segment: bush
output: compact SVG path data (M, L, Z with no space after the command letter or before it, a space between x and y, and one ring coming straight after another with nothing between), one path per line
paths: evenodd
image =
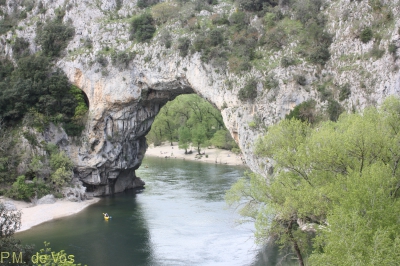
M268 74L265 79L264 84L264 85L268 90L276 88L280 85L279 84L278 80L276 80L272 74Z
M295 79L298 84L302 86L306 85L307 83L307 79L302 75L298 75L294 77L296 78Z
M295 14L295 18L300 21L304 24L311 20L316 20L319 18L318 16L320 12L320 9L323 3L323 0L298 0L294 2L293 9Z
M154 19L160 23L164 23L166 22L177 15L179 11L177 6L173 3L169 2L163 2L153 6L151 12Z
M250 100L254 100L257 96L257 82L255 78L253 78L249 80L244 87L239 90L238 97L241 101Z
M339 101L342 101L349 98L351 94L350 86L347 82L346 84L340 87L339 97Z
M17 261L22 264L16 264L15 258L18 256L3 256L1 260L1 265L31 265L31 258L33 254L33 246L29 245L22 245L20 241L15 239L13 236L16 231L20 228L21 224L21 212L17 212L8 210L3 203L0 203L0 250L4 251L8 254L15 254L13 255L22 254ZM21 261L19 261L20 257Z
M292 65L295 65L295 60L293 58L285 56L283 56L280 61L281 68L282 67L284 67L285 68Z
M216 14L211 17L212 23L214 25L229 25L229 21L226 15L225 14L221 16L222 15Z
M306 101L296 106L295 107L294 109L290 111L290 113L285 116L285 119L292 119L292 118L300 120L304 122L309 122L307 123L313 124L316 120L316 116L315 111L316 101L312 99L307 101Z
M66 48L69 40L74 36L75 32L74 28L71 26L63 24L61 20L55 19L56 20L49 21L43 26L38 28L36 34L36 38L35 40L38 45L40 45L44 54L51 57L56 57L60 56L61 51Z
M50 63L47 57L38 55L32 55L18 59L18 67L11 74L12 78L0 84L0 88L3 84L5 89L1 89L0 106L0 115L4 118L7 123L12 122L18 122L31 108L46 115L47 119L57 116L64 120L68 120L73 116L76 105L76 101L69 91L70 86L68 78L60 71L54 69L50 69ZM5 71L8 69L3 69L0 73Z
M151 39L155 33L156 29L154 25L154 20L151 14L147 13L143 14L133 18L131 22L131 26L130 37L131 39L135 39L139 42L143 42Z
M159 0L138 0L137 2L137 6L140 8L145 8L156 4L160 2Z
M106 67L108 65L108 61L106 57L105 56L100 54L100 56L99 54L96 58L96 62L100 64L102 67Z
M389 53L390 53L395 56L398 48L395 43L390 43L388 49Z
M13 54L15 59L20 59L20 58L28 56L30 54L29 47L29 43L26 39L18 37L17 37L15 41L12 46Z
M172 35L168 32L170 31L164 30L162 32L161 30L160 36L160 40L161 44L163 44L167 49L171 48L172 42Z
M379 49L379 45L378 44L374 44L370 52L370 55L375 58L378 59L382 57L385 53L385 50L383 49Z
M8 78L9 79L11 75L11 74L14 70L14 66L12 62L10 60L4 59L2 60L0 60L0 82Z
M344 110L344 108L336 101L331 99L329 100L328 101L328 106L327 110L329 118L332 121L337 121L340 115Z
M368 27L366 28L365 28L361 31L360 35L360 39L363 43L367 43L372 39L373 35L372 29Z
M136 54L137 53L131 52L119 51L121 52L113 52L111 55L111 61L113 66L119 66L122 68L126 68L128 67L130 62L135 58Z
M280 49L285 45L286 45L288 37L284 30L284 28L279 26L273 28L266 33L264 38L263 39L263 43L264 43L271 49Z
M11 195L7 195L10 196L16 199L29 200L34 194L33 187L25 182L25 176L23 175L19 176L18 176L16 181L14 182L12 186Z
M229 18L229 23L235 27L235 31L239 31L246 28L248 26L249 22L249 20L245 13L241 11L235 11Z
M330 59L330 55L329 48L330 45L326 46L323 45L315 48L310 54L308 58L310 62L323 65L326 62Z
M190 39L185 37L183 37L178 39L178 47L177 47L180 52L180 56L185 57L188 55L189 48L191 43Z
M9 16L10 15L5 15L0 21L0 34L3 34L9 31L15 26L17 25L17 21Z
M276 0L236 0L236 1L241 8L247 11L252 11L254 12L263 10L263 8L271 6L275 6L280 2Z
M223 43L224 39L224 34L223 36L224 29L220 28L215 28L217 29L212 29L209 33L210 44L213 46L216 46Z
M80 136L84 128L85 128L84 125L79 125L73 122L69 122L64 124L63 127L68 136L77 137L75 136Z
M317 90L319 93L320 98L322 102L327 100L332 97L332 93L329 89L328 91L325 84L322 84L317 87Z

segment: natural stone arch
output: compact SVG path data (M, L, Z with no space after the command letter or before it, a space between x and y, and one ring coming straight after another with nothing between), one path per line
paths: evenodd
M147 147L145 136L149 131L154 119L162 107L169 101L175 99L178 95L194 93L193 89L184 79L177 79L173 81L149 85L141 80L137 80L137 86L140 91L140 98L133 98L123 103L110 103L112 108L108 107L103 109L100 116L96 117L98 103L90 108L88 122L86 126L86 139L76 155L73 159L76 163L75 171L75 177L79 178L93 195L105 195L120 192L126 189L142 185L142 181L136 177L135 170L140 166ZM87 91L91 97L95 97L96 93L90 93L90 87L76 81L75 84L83 85L83 89ZM95 82L95 89L105 89L99 87L100 82ZM89 98L89 102L99 100L95 98ZM140 74L139 78L144 78L144 74Z

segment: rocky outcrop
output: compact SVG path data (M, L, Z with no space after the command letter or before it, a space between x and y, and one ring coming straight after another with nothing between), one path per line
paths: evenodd
M251 170L267 175L269 164L258 160L253 151L255 141L262 131L249 125L256 117L266 127L280 120L295 106L309 99L315 99L320 109L326 108L327 103L319 100L316 84L323 77L331 77L330 82L338 87L348 83L351 89L351 96L341 103L349 110L360 109L372 104L379 104L386 96L400 93L400 78L397 62L390 53L386 53L380 58L362 58L372 47L373 43L363 44L352 30L356 22L367 25L372 22L364 17L369 8L367 1L329 1L324 10L328 17L329 30L335 35L331 49L332 59L322 68L305 62L284 68L278 65L266 71L254 69L242 76L232 74L228 70L222 71L202 62L198 53L181 58L177 50L166 48L159 43L157 35L151 43L139 44L129 40L127 17L135 11L136 1L124 0L121 8L117 10L117 1L87 1L69 0L63 21L71 23L75 28L76 35L66 48L65 56L56 63L67 75L71 82L83 90L88 97L90 106L87 124L79 144L69 140L64 143L64 148L76 164L75 174L94 195L103 195L121 191L142 184L135 178L135 171L140 165L147 147L145 138L157 113L164 104L181 94L196 93L210 102L221 111L225 124L240 147ZM43 20L54 17L54 10L65 3L58 0L44 3L47 11L43 14L35 8L20 25L14 34L31 40L31 51L38 50L33 41L35 34L35 25L28 21ZM258 96L254 101L242 102L236 97L250 75L258 81ZM400 20L396 20L385 32L389 37L379 44L384 50L392 42L399 44L398 28ZM112 63L111 52L133 53L135 57L126 64ZM271 73L278 83L277 89L266 90L261 81ZM1 49L12 56L12 50L7 41L13 38L11 32L1 37ZM299 85L294 77L300 74L305 77L306 84ZM278 51L269 58L278 62L284 52ZM109 64L100 64L97 59L100 53ZM398 19L399 9L393 9L393 16ZM88 40L92 43L90 49L84 45ZM200 12L200 16L208 16L210 12ZM348 14L345 21L343 13Z

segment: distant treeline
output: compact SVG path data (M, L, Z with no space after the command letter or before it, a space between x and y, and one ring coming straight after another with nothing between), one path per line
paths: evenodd
M205 100L194 94L178 96L174 101L169 102L162 108L157 116L147 137L148 142L159 145L164 141L169 141L172 146L174 141L178 141L181 148L187 153L190 146L193 145L199 154L202 147L206 147L210 145L220 148L238 151L238 147L225 126L220 112Z

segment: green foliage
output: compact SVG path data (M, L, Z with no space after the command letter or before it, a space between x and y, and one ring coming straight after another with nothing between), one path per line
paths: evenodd
M30 259L33 254L33 246L29 245L22 245L20 241L15 239L13 236L16 231L20 228L21 224L21 212L12 211L8 210L3 203L0 203L0 250L9 254L18 254L22 253L20 264L16 263L13 260L12 256L3 256L1 261L3 265L30 265L31 263Z
M234 27L235 31L239 32L247 27L249 20L249 19L246 15L246 13L239 10L233 13L232 13L229 19L230 24Z
M285 68L291 66L291 65L295 65L296 62L295 61L293 58L285 56L284 56L281 58L280 65Z
M189 148L191 140L191 133L189 128L185 126L181 126L178 130L179 140L179 148L181 149L185 149L185 154L187 154L187 149Z
M0 60L0 82L3 82L5 79L9 79L14 69L14 66L10 60L4 59L2 60Z
M139 42L144 42L151 39L155 33L156 29L154 25L154 20L151 14L149 13L144 13L142 14L137 16L133 18L130 24L131 25L130 36L131 39L134 39Z
M279 1L275 0L236 0L236 1L241 8L247 11L260 11L264 9L262 8L266 8L270 6L275 6L277 5Z
M37 44L41 46L43 52L46 56L53 57L59 57L61 53L67 46L70 39L74 36L75 32L74 28L72 26L63 24L62 21L63 20L55 19L48 22L41 27L38 27L36 34L36 38L35 40Z
M100 54L96 57L96 61L102 68L103 66L103 68L107 66L109 62L108 63L108 59L102 54Z
M191 42L189 38L183 37L178 39L178 45L177 47L180 53L181 58L182 57L186 57L188 54L189 49Z
M211 142L213 144L219 147L229 149L236 146L229 133L224 126L223 120L220 112L205 100L194 94L178 96L176 100L169 102L161 109L153 123L150 131L146 137L148 142L154 143L154 145L160 145L163 140L168 140L172 145L174 141L178 141L179 147L187 152L191 144L195 145L198 150Z
M237 144L236 143L232 138L228 130L226 129L221 129L217 131L216 131L210 141L212 145L213 145L218 148L222 149L231 150L234 148L238 148Z
M8 121L12 120L15 122L21 119L30 108L34 108L47 115L60 113L65 115L67 119L73 115L76 104L72 96L68 93L69 87L69 82L66 76L59 71L55 72L49 69L49 62L46 57L38 55L32 55L21 58L18 62L18 67L11 74L12 78L5 84L5 89L0 92L0 114Z
M162 24L175 17L179 14L179 7L175 4L171 2L162 2L152 7L151 12L153 17L155 21Z
M30 54L29 47L29 43L26 39L18 37L17 37L15 41L12 46L13 54L14 58L18 60L18 59L28 56Z
M252 78L248 80L244 87L239 90L238 97L241 101L252 100L254 100L257 96L257 82L255 78Z
M371 40L373 36L373 32L371 28L367 27L363 29L360 34L360 39L363 43L367 43Z
M307 80L305 76L301 75L297 75L293 78L295 78L295 80L297 83L298 84L302 86L306 85L307 84Z
M389 53L390 53L395 56L398 48L395 43L390 43L388 49Z
M349 98L351 94L350 86L351 85L347 83L345 84L344 85L340 87L339 97L339 101L342 101Z
M336 101L332 99L328 99L328 103L327 112L330 120L333 121L337 121L341 113L344 112L344 108Z
M316 121L316 109L315 111L316 101L312 99L311 100L305 101L298 105L285 116L285 119L292 119L292 118L300 120L303 122L307 122L313 125Z
M378 44L376 43L375 42L370 52L370 55L376 59L378 59L382 57L385 53L385 50L384 49L380 49Z
M160 36L160 41L167 49L170 48L171 48L172 42L172 36L169 31L165 30L163 31L161 31Z
M19 199L28 200L32 197L34 196L34 192L32 184L27 184L25 181L25 177L26 176L22 175L18 177L16 182L14 183L12 187L13 191L15 194L15 198Z
M120 51L118 52L114 51L111 55L111 61L113 66L118 66L122 69L126 69L129 65L131 61L135 58L136 54L135 52L130 52Z
M308 124L295 119L282 121L278 124L269 128L268 133L256 143L255 152L259 158L271 159L275 162L273 174L266 181L265 177L254 174L248 175L233 186L226 196L227 202L231 204L240 204L240 213L246 217L254 219L256 226L255 234L258 240L264 241L275 235L281 244L292 247L301 261L304 256L310 256L308 262L312 265L355 265L392 265L396 265L400 258L398 252L400 240L400 227L397 210L400 210L400 175L397 165L400 153L399 143L400 139L400 99L390 98L385 101L380 109L368 108L361 114L342 115L337 122L324 122L313 128ZM311 242L312 235L300 229L301 222L316 230L316 238ZM313 253L308 249L313 242Z
M144 8L149 7L156 4L160 2L159 0L138 0L137 2L137 6L140 8Z
M332 93L328 88L327 90L327 85L325 84L321 84L317 86L317 90L319 93L319 94L321 101L325 101L329 99L331 99L332 95Z
M192 131L192 142L197 148L197 149L198 154L202 154L199 152L201 151L201 147L206 147L208 138L207 137L207 132L205 126L202 124L198 124L196 125L195 125Z

